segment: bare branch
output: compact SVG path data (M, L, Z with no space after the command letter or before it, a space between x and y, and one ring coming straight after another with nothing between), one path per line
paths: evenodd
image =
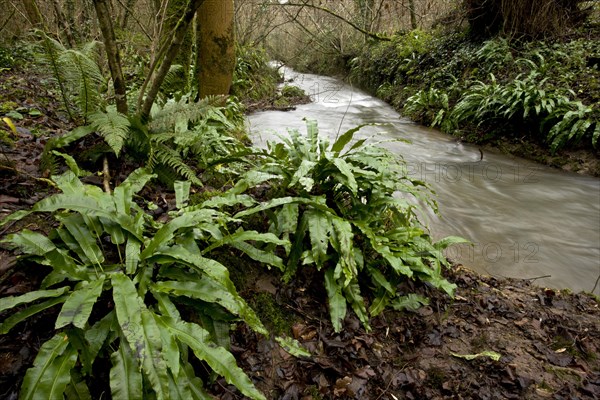
M146 80L149 89L147 94L138 113L143 121L149 116L151 108L155 100L161 85L171 66L176 56L183 41L183 39L196 12L205 0L191 0L184 14L178 22L174 32L163 57L160 66L156 72L148 76ZM144 95L143 92L139 94Z
M299 4L295 3L287 3L283 4L275 3L268 3L266 4L271 6L290 7L308 7L316 9L324 12L334 17L339 19L352 27L358 31L374 39L382 41L390 41L392 38L371 32L369 32L343 17L328 8L312 4L306 3Z
M150 41L152 41L152 37L145 28L144 26L139 20L136 15L131 8L126 5L122 0L117 0L121 6L125 9L129 16L130 14L134 20L145 35ZM126 24L126 19L124 19L125 21L124 23ZM123 30L126 27L122 27Z

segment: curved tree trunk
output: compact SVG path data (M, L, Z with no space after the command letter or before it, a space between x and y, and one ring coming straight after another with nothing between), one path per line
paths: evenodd
M102 32L110 70L115 92L115 99L118 112L127 115L128 113L126 86L121 66L120 56L115 35L113 30L112 19L109 9L109 5L107 0L94 0L93 3L96 11L99 24Z
M228 94L232 83L233 72L235 67L234 7L234 0L206 0L198 10L197 19L197 57L196 61L198 92L200 98L210 95Z
M153 69L158 65L151 66L151 70L140 90L138 98L139 109L138 114L144 122L148 117L161 85L181 47L186 33L197 11L206 0L190 0L186 9L179 21L175 29L169 42L164 44L164 49L158 51L161 62L157 69Z

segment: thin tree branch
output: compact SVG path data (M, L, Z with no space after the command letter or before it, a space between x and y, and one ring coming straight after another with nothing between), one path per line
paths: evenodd
M97 14L98 20L104 41L105 49L107 55L109 67L113 81L113 85L115 92L115 99L118 112L127 115L128 111L125 80L122 71L120 57L109 11L109 6L106 0L94 0L93 3Z
M12 18L16 12L14 9L11 14L10 14L6 20L0 27L0 32L2 32L8 23Z
M152 37L145 28L144 26L139 20L131 8L130 8L121 0L117 0L122 7L128 12L149 40L152 41Z
M111 194L112 193L110 183L111 178L110 173L109 165L107 156L105 155L103 159L103 185L105 193Z
M266 4L271 6L290 7L308 7L316 9L324 12L332 16L341 20L360 32L374 39L382 41L390 41L391 38L384 36L371 32L369 32L343 17L329 9L325 7L320 6L306 3L302 4L290 3L281 4L277 3L268 3Z
M138 112L141 119L146 120L150 113L151 108L155 100L161 85L169 70L173 61L177 54L182 43L188 28L196 12L205 0L191 0L184 14L178 22L160 66L156 73L148 77L148 84L150 88L140 110Z

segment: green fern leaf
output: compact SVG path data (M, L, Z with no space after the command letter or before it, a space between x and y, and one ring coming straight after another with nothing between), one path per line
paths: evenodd
M182 177L199 186L203 186L202 181L197 176L194 170L185 163L177 151L163 145L155 147L154 156L157 163L161 163L176 172Z
M329 306L329 311L332 324L334 328L335 332L340 332L342 327L342 322L347 313L346 301L342 293L343 287L334 279L334 272L333 268L329 268L325 272L324 276L325 280L325 288L326 288Z
M136 287L129 277L121 273L112 275L113 297L118 321L123 335L135 358L139 360L140 364L159 400L168 398L168 385L167 366L162 354L162 341L158 327L153 317L144 304L142 299L137 294Z
M236 361L232 354L222 347L216 346L209 339L210 335L206 330L195 324L182 321L164 318L166 324L174 335L182 342L189 346L190 348L199 359L204 361L216 372L225 378L228 383L233 384L245 395L252 399L259 400L266 400L265 396L260 393L254 386L246 374L237 366Z
M112 367L110 371L110 385L112 398L118 400L143 400L142 381L143 383L142 375L138 365L129 347L123 344L111 355Z
M85 119L90 114L100 109L103 102L99 89L105 82L104 78L96 62L80 51L69 49L59 55L59 59L65 75L77 94L76 101Z
M24 378L19 399L62 399L64 390L70 381L70 371L74 366L77 359L77 351L72 347L64 334L57 334L52 338L43 344L36 357L33 367L28 370Z
M38 313L43 311L58 304L63 303L67 299L68 295L63 295L58 297L50 299L41 303L36 304L27 308L12 314L7 318L0 324L0 335L8 333L11 329L19 323Z
M89 120L90 124L105 140L118 157L124 143L128 137L130 125L129 121L126 116L116 111L116 106L110 106L106 108L106 112L96 112L89 115Z
M64 69L59 56L67 50L61 43L48 36L45 32L36 29L36 34L40 34L42 41L42 45L44 49L44 53L39 56L43 63L48 64L59 87L64 106L71 121L73 121L74 117L68 97L67 86L68 85L67 80L64 74Z
M55 325L55 329L59 329L69 324L72 324L80 329L84 329L97 299L102 292L104 282L104 278L102 278L92 282L87 286L83 288L76 288L74 292L70 294L69 298L65 302L57 319Z

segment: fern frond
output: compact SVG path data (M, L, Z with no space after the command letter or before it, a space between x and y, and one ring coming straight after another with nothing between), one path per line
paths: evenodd
M179 136L174 132L170 131L167 132L159 133L152 134L152 141L155 143L165 143Z
M127 145L133 155L138 156L144 160L148 160L151 153L150 135L146 124L141 122L139 118L135 117L131 117L128 141Z
M197 176L194 170L187 165L179 154L174 150L166 146L160 144L155 147L153 152L154 164L158 164L159 163L170 168L176 172L182 177L199 186L204 186Z
M89 58L89 59L96 60L98 56L98 48L101 43L98 41L94 40L83 44L79 50L82 54Z
M106 108L106 112L96 112L89 115L90 125L101 135L117 156L119 155L125 141L128 137L130 125L129 121L126 116L118 112L117 111L115 106L110 106Z
M161 108L153 112L151 121L149 124L150 131L154 133L163 132L169 130L173 130L176 124L189 123L195 124L206 116L209 110L216 107L219 102L222 102L222 98L215 96L210 96L197 102L189 102L189 100L184 98L179 101L170 101Z
M49 66L57 83L63 100L63 104L71 121L75 120L74 118L68 98L66 77L64 75L63 67L60 59L60 55L67 50L60 42L50 37L44 32L39 30L35 33L41 36L42 45L44 52L38 55L38 61L41 63Z
M76 101L85 119L92 113L102 108L103 100L100 91L100 87L106 82L96 62L80 51L71 49L63 52L59 57L65 75L77 94Z
M53 150L63 148L93 132L93 128L89 126L81 126L61 136L51 138L47 141L41 156L40 163L40 171L45 172L49 172L52 176L58 172L58 162L56 156L53 152Z
M182 65L174 64L170 68L162 84L161 89L164 93L171 94L179 91L184 92L185 91L186 79L185 74L186 72Z

